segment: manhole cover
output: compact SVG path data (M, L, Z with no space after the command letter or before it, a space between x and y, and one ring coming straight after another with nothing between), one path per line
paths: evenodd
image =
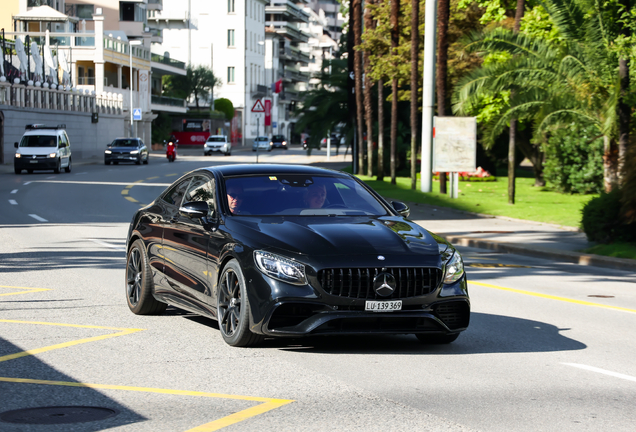
M616 296L608 295L588 295L588 297L603 298L613 298Z
M32 408L9 411L0 414L0 420L11 423L26 424L57 424L76 423L102 420L117 414L115 410L97 407L77 406L59 406L57 407L44 407Z

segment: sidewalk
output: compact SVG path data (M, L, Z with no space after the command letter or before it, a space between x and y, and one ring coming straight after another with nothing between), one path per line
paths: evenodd
M411 209L410 219L429 230L441 236L454 245L480 248L500 252L510 253L578 264L632 271L636 271L636 260L610 257L578 252L592 246L585 234L574 228L502 217L464 212L447 208L422 204L407 203Z

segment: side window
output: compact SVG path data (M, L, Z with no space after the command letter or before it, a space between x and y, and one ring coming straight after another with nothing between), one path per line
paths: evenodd
M194 176L185 196L186 197L183 203L188 202L204 201L208 203L208 207L210 211L213 211L215 207L214 200L214 181L204 176Z
M183 199L185 193L192 178L189 178L175 185L167 191L164 195L162 199L167 203L176 206L180 206Z
M66 146L70 147L70 142L66 133L67 132L62 132L62 133L60 136L60 141L66 144Z

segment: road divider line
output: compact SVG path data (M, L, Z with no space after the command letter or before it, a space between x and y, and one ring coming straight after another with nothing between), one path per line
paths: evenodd
M33 214L29 214L29 216L41 222L47 222L49 221L37 215Z
M31 293L45 291L51 290L52 289L38 288L29 288L25 287L9 286L0 286L0 288L15 289L25 290L24 291L5 293L0 294L0 296L4 296L15 295Z
M269 401L258 405L235 413L218 420L196 427L185 432L212 432L240 422L272 410L295 401L292 400L270 399Z
M581 369L606 375L630 381L636 382L636 377L619 373L614 372L603 369L581 364L571 363L561 363L561 364L574 367Z
M50 180L37 180L32 183L46 183L69 184L92 185L102 185L125 186L131 186L162 187L166 187L171 185L171 183L140 183L144 181L142 180L131 182L106 182L84 181L72 181ZM25 183L26 186L29 183Z
M11 194L16 194L18 191L18 189L15 189L11 191Z
M16 205L18 204L17 201L11 199L10 201L9 199L9 203L12 205Z
M609 309L624 312L636 314L636 310L632 309L608 305L573 299L557 296L510 288L498 286L481 282L469 281L469 284L482 286L495 289L542 298L560 301L574 304Z

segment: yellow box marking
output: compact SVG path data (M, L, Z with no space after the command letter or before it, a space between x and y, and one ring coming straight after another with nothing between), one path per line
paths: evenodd
M12 292L6 293L1 293L0 296L4 296L15 295L30 293L45 291L51 290L52 289L40 288L16 287L17 286L15 286L0 286L0 288L11 289L18 289L23 291Z
M620 307L585 301L556 296L528 291L511 288L503 287L485 283L469 281L469 284L482 286L515 293L548 299L571 303L581 305L601 308L621 311L631 313L636 313L636 310Z
M293 402L292 400L245 396L192 391L114 385L42 380L38 380L23 378L0 377L1 382L62 386L131 391L172 395L215 398L261 402L257 405L191 429L185 432L212 432L240 422ZM76 340L41 348L21 352L0 357L1 362L85 343L131 334L145 329L126 328L58 323L0 319L0 322L24 324L57 326L79 328L113 330L118 332L110 334ZM45 290L43 289L31 289L35 290Z
M57 323L24 321L0 319L0 322L24 324L58 326L80 328L86 328L108 330L114 330L118 332L109 334L76 340L63 343L7 355L0 357L0 362L6 361L14 359L38 354L49 351L68 347L81 344L131 334L145 329L124 328L120 328L101 326L93 326Z
M40 380L17 378L0 377L0 382L63 386L99 389L118 390L151 393L171 395L201 397L262 402L258 405L246 409L232 414L222 418L188 430L187 432L210 432L215 431L293 402L293 400L244 396L193 391L153 388L115 385L98 384L74 382Z

